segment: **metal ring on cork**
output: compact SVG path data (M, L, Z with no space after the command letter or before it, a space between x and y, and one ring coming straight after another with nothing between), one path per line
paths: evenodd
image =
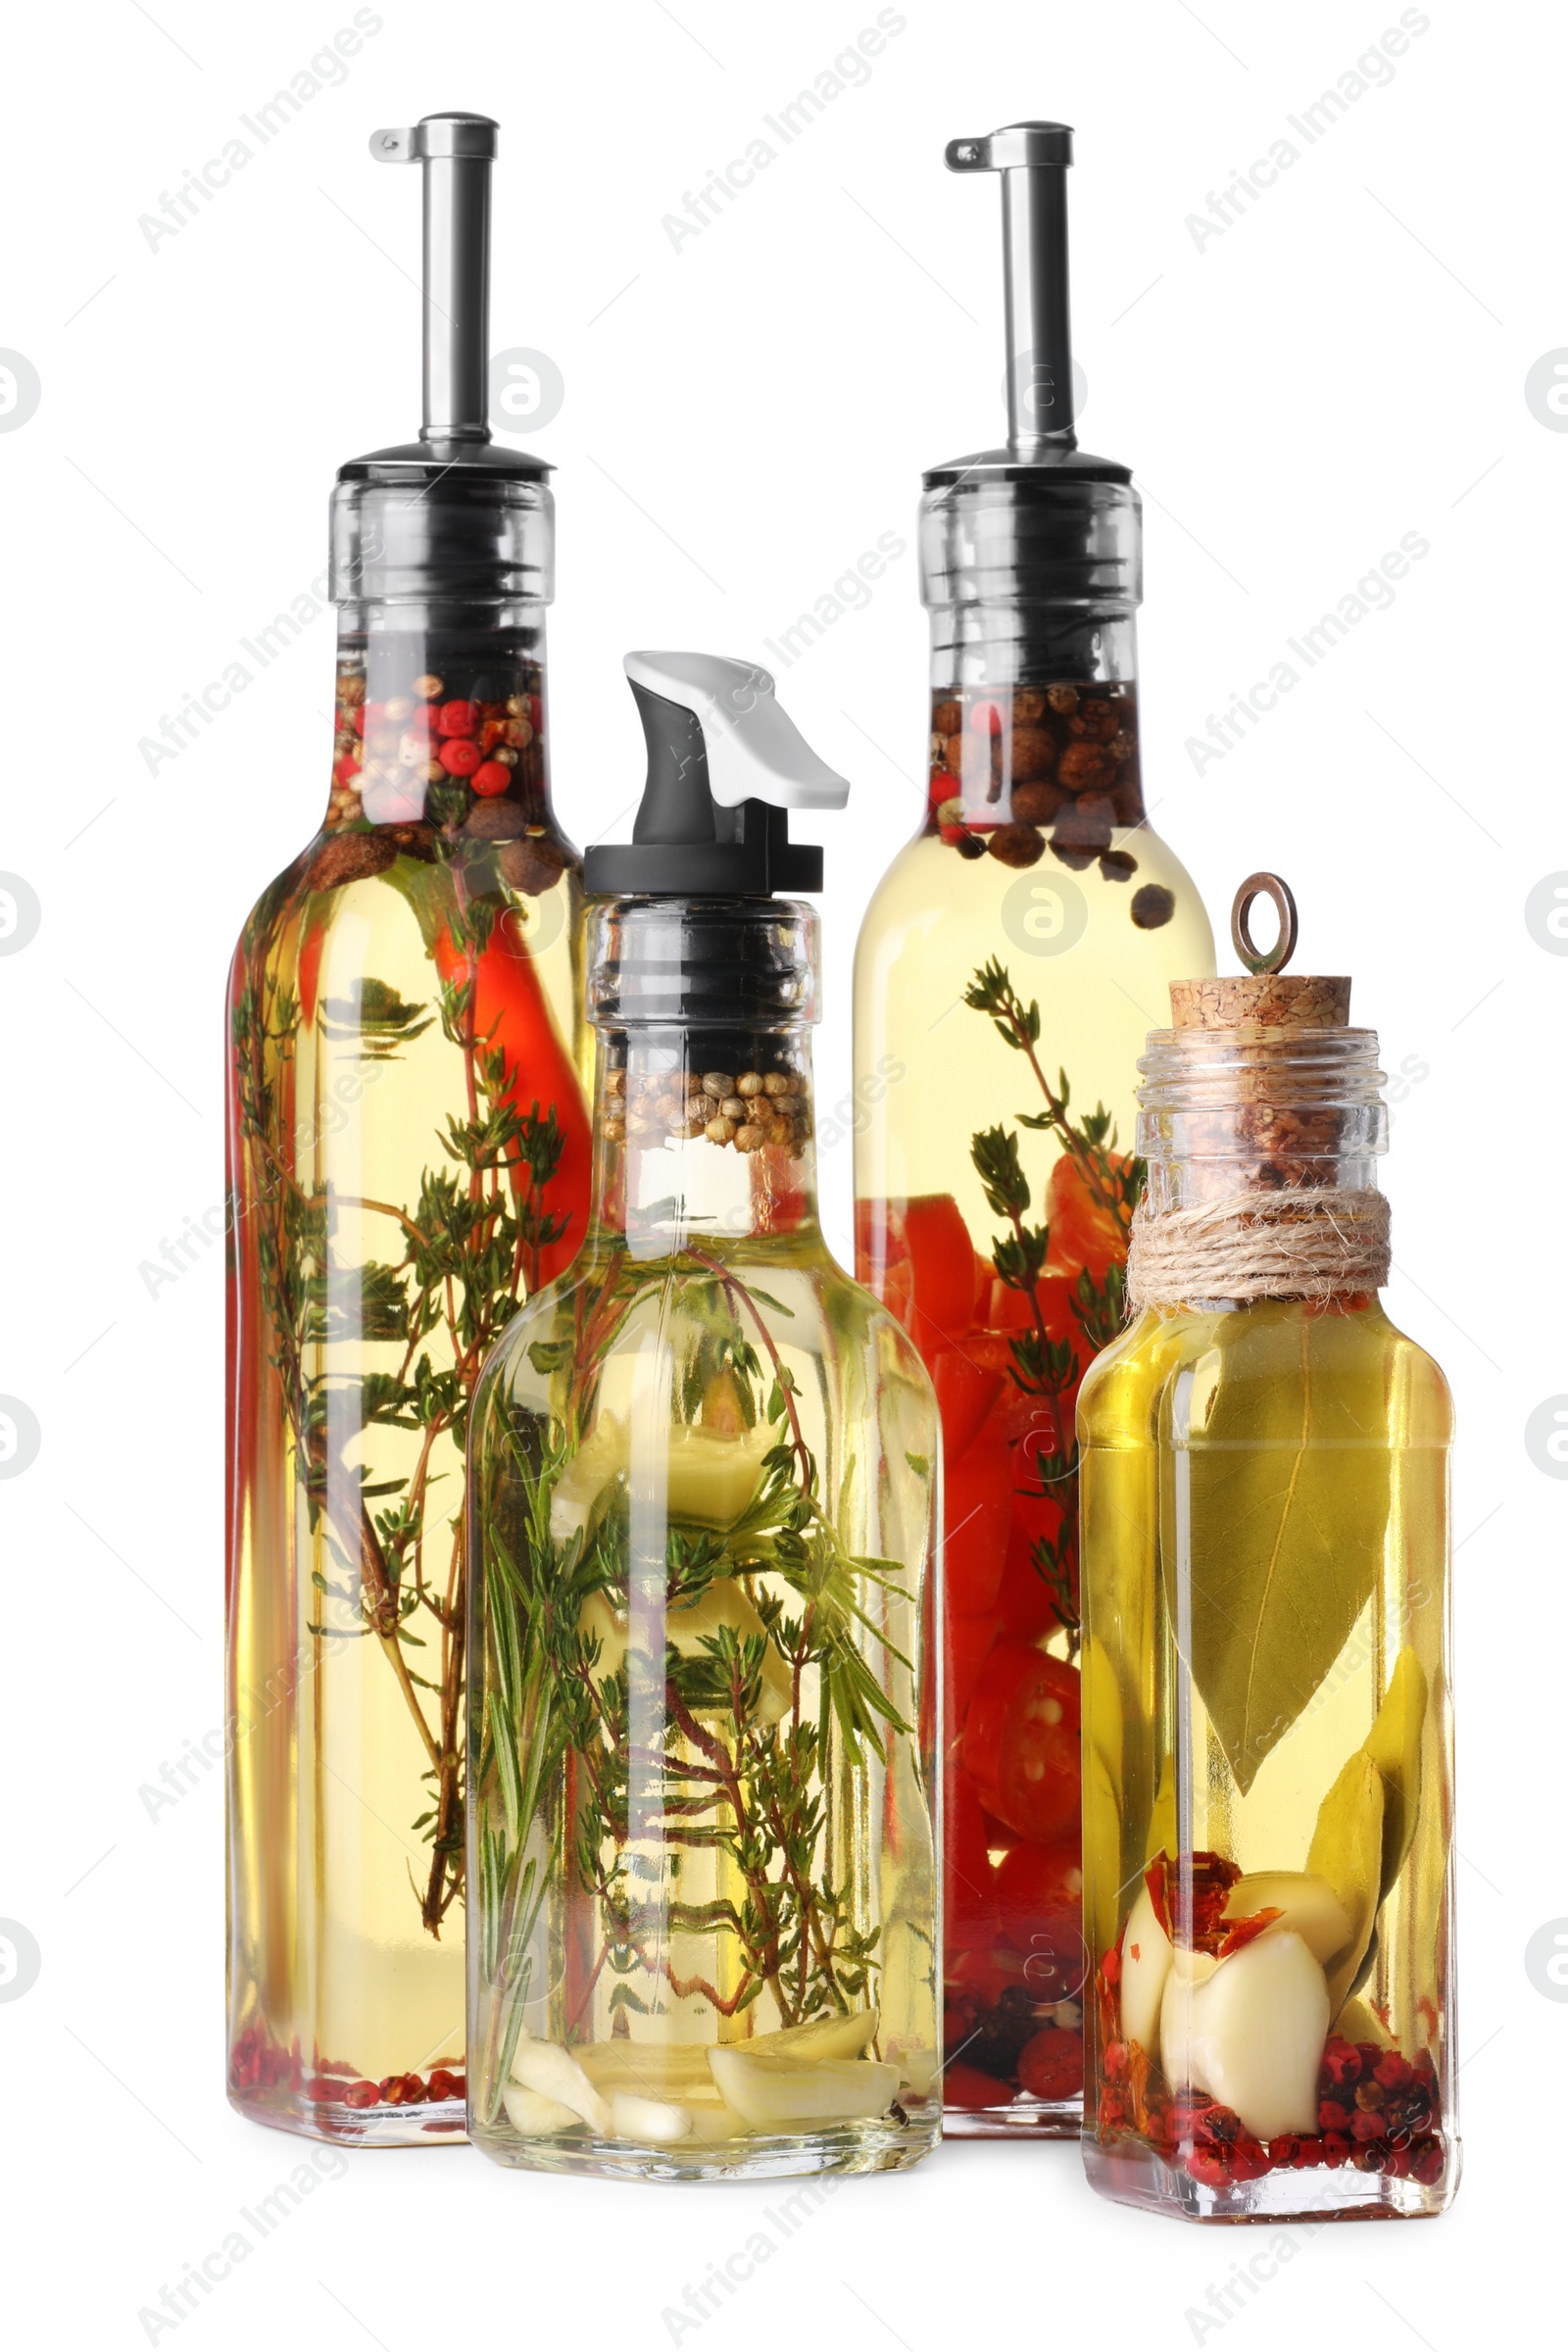
M1290 960L1298 942L1298 911L1293 893L1282 877L1265 870L1250 874L1238 889L1233 903L1231 932L1233 947L1244 967L1255 977L1280 973ZM1279 935L1273 947L1265 952L1257 949L1251 937L1249 920L1250 908L1259 896L1269 898L1279 916Z

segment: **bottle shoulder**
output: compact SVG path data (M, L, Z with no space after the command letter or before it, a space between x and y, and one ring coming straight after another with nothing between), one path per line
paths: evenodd
M1378 1302L1321 1308L1290 1300L1260 1300L1236 1309L1147 1309L1089 1368L1079 1393L1079 1441L1087 1446L1146 1444L1153 1433L1186 1432L1194 1443L1253 1438L1259 1443L1290 1442L1310 1427L1315 1441L1446 1447L1453 1437L1453 1407L1447 1381L1433 1357L1395 1326Z

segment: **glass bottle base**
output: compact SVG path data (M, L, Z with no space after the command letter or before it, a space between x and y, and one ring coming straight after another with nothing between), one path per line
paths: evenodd
M1210 2185L1166 2161L1145 2143L1133 2137L1083 2140L1084 2167L1092 2187L1110 2200L1195 2222L1275 2224L1432 2217L1443 2212L1453 2199L1461 2170L1458 2139L1444 2135L1445 2160L1439 2177L1430 2182L1350 2166L1275 2169L1252 2179Z
M339 2144L372 2147L423 2146L465 2142L466 2135L466 2109L462 2095L398 2105L380 2099L368 2106L351 2105L345 2094L354 2086L345 2082L333 2095L311 2099L288 2085L246 2091L229 2089L230 2105L249 2121L308 2138Z
M472 2142L489 2158L507 2168L565 2175L647 2180L733 2180L906 2170L935 2149L941 2133L934 2119L898 2123L882 2120L795 2134L758 2134L719 2142L656 2143L601 2138L585 2130L571 2135L523 2137L512 2131L473 2130Z
M943 2132L947 2138L1041 2139L1071 2140L1080 2137L1083 2119L1082 2097L1076 2094L1065 2100L1040 2100L1021 2095L1007 2103L979 2108L949 2105L944 2109Z

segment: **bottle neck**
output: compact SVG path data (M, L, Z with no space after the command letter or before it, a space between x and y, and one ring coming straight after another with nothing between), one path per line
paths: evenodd
M531 832L554 836L547 752L544 604L484 607L361 603L345 607L340 616L328 831L356 824L431 826L495 842L525 841Z
M762 1030L599 1026L592 1235L602 1246L625 1244L633 1257L660 1257L709 1250L720 1257L738 1242L814 1238L818 1234L809 1031L803 1025Z
M1376 1032L1351 1029L1187 1029L1151 1032L1141 1069L1137 1146L1149 1164L1145 1208L1153 1217L1246 1195L1326 1190L1370 1194L1378 1189L1377 1160L1387 1149L1388 1123Z

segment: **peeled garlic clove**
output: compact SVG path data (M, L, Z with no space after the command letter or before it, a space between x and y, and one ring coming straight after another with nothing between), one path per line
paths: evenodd
M541 2092L512 2082L506 2085L503 2094L507 2114L515 2131L526 2136L547 2136L577 2126L581 2119L572 2108Z
M1135 2041L1152 2057L1157 2047L1156 2034L1167 1979L1172 1964L1172 1945L1158 1920L1146 1885L1131 1910L1121 1947L1121 2023L1124 2039Z
M573 2116L604 2135L611 2132L611 2113L609 2103L596 2088L573 2055L560 2044L524 2037L518 2044L512 2067L513 2081L569 2109Z
M664 2144L691 2136L693 2127L692 2114L680 2105L655 2099L624 2090L614 2090L610 2100L612 2129L615 2137Z
M1298 1934L1318 1962L1325 1965L1347 1946L1353 1933L1353 1922L1327 1881L1313 1873L1281 1871L1244 1875L1230 1890L1222 1917L1229 1922L1241 1921L1272 1907L1283 1915L1263 1933L1293 1932Z
M762 1457L776 1441L766 1423L736 1434L713 1430L702 1424L680 1427L670 1433L667 1471L667 1507L670 1516L719 1527L731 1527L751 1500L758 1485Z
M818 2059L849 2059L858 2057L876 2036L880 2013L874 2005L862 2011L814 2020L803 2025L758 2034L740 2046L751 2054Z
M748 2048L733 2045L711 2049L709 2062L723 2099L749 2124L759 2128L779 2128L800 2124L830 2124L882 2115L898 2092L899 2070L890 2064L864 2060L804 2060L750 2052Z
M595 2087L608 2095L622 2089L653 2100L684 2106L696 2097L712 2101L716 2096L708 2063L708 2043L643 2043L626 2037L583 2044L573 2054Z
M1286 2132L1314 2132L1317 2125L1317 2082L1329 2022L1329 1992L1323 1970L1299 1935L1275 1928L1213 1967L1200 1981L1186 1981L1186 1972L1172 1972L1161 2022L1161 2062L1172 2084L1189 2084L1234 2110L1248 2133L1264 2140Z

